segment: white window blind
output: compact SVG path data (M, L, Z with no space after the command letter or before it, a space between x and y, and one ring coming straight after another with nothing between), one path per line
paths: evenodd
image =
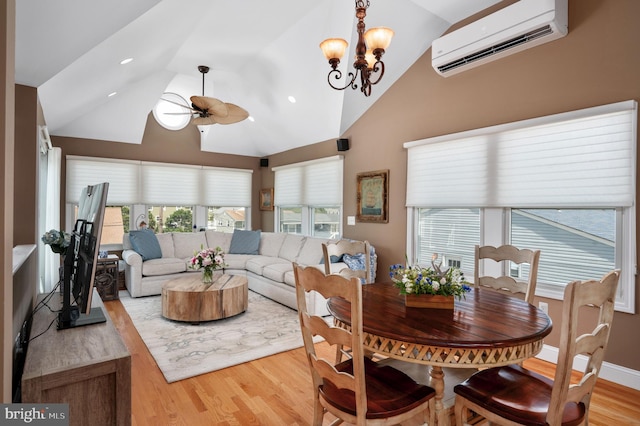
M335 156L322 159L273 168L275 175L275 185L274 200L276 206L327 206L342 205L343 171L343 156Z
M200 175L201 167L197 166L193 166L163 163L151 163L143 162L141 170L142 186L144 188L141 199L143 204L154 205L197 205L199 201L200 189L201 185L200 180Z
M250 170L240 170L213 168L204 167L203 172L203 192L202 199L200 204L206 206L222 206L245 207L251 207L251 201L252 173Z
M129 160L89 157L67 156L66 165L66 203L77 204L82 189L86 186L109 181L108 204L113 205L147 204L152 205L189 205L251 207L252 170L219 168L166 163L145 162Z
M637 103L633 100L598 107L408 143L404 145L408 150L407 185L407 206L414 207L573 207L627 207L632 205L635 195L635 176Z
M139 163L131 161L72 156L66 156L66 203L78 204L81 191L84 187L108 181L109 185L107 205L122 205L133 204L139 200Z

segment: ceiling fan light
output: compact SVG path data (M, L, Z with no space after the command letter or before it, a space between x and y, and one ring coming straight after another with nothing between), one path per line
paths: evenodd
M341 59L344 55L348 44L345 39L335 38L325 39L321 44L320 42L320 47L326 59L330 61L333 59Z
M364 33L365 41L368 49L374 50L379 49L386 50L388 47L395 32L391 29L386 27L375 27L368 30Z

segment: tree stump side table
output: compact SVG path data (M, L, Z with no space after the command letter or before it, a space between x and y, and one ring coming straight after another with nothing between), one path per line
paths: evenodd
M248 284L245 276L214 273L214 283L206 284L201 282L202 273L184 273L181 277L168 281L162 286L162 314L165 318L177 321L196 323L226 318L245 312L248 306Z

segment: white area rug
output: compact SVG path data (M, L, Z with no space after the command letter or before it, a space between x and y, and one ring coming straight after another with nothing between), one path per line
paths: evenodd
M125 291L120 291L120 299L139 333L169 383L304 346L296 311L249 290L248 310L244 313L230 318L193 325L189 323L178 322L165 319L161 314L161 296L133 298Z

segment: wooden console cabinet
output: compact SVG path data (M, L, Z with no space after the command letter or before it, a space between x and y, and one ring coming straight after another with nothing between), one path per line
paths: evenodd
M46 307L40 306L34 316L26 360L22 378L22 403L69 403L70 425L131 425L131 357L119 334L113 324L95 289L91 308L100 307L108 320L104 323L57 331L56 324L57 313L51 311ZM56 293L48 304L55 312L59 309L62 296ZM39 295L38 302L42 301L43 295Z

